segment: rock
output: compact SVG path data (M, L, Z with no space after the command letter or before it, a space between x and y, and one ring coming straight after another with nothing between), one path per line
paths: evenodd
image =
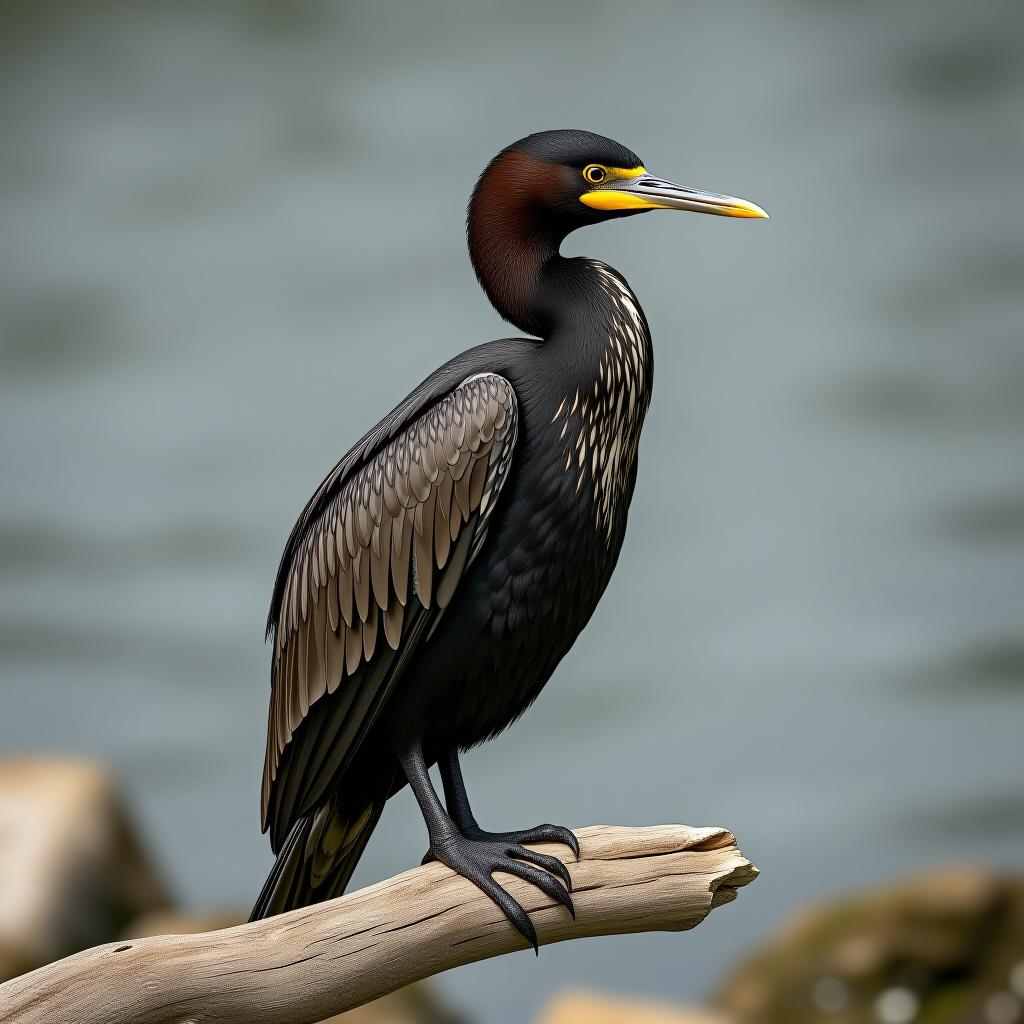
M801 911L739 967L720 990L716 1005L735 1014L740 1021L761 1024L858 1024L869 1021L891 1024L1024 1024L1024 877L1003 876L980 868L961 867L934 871L850 898Z
M0 981L84 948L116 937L129 920L167 904L166 890L144 855L130 825L110 776L94 764L80 760L23 759L0 760Z
M557 995L541 1013L536 1024L733 1024L732 1018L706 1009L689 1009L650 1002L621 999L591 993L570 992Z

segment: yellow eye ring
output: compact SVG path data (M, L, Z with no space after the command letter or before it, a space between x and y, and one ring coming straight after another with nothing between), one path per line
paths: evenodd
M607 177L607 169L600 165L594 164L590 164L585 167L582 173L585 180L591 184L601 184Z

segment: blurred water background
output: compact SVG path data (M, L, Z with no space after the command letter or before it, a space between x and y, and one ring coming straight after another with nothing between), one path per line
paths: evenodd
M270 658L261 634L277 558L294 517L321 476L361 433L445 357L506 332L475 286L463 247L463 207L478 170L503 144L542 127L584 127L625 141L660 175L753 199L772 213L767 224L661 214L577 234L565 248L605 259L625 272L646 307L658 353L655 392L624 558L599 613L534 709L510 733L467 757L469 786L485 825L683 822L731 826L764 876L693 935L604 938L466 968L440 980L446 992L485 1022L521 1022L552 989L577 983L693 1000L707 991L731 958L803 900L922 866L967 859L1019 866L1024 857L1024 337L1024 11L1018 2L751 0L729 4L662 2L368 4L259 2L5 3L0 10L0 743L3 751L85 752L115 765L158 861L186 905L251 904L271 859L257 820ZM354 880L361 885L418 863L426 837L407 793L391 804Z

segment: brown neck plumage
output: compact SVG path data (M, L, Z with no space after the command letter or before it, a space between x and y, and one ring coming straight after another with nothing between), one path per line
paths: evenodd
M489 299L501 316L523 331L543 337L551 330L555 311L547 293L554 270L561 261L558 250L566 231L556 213L545 205L545 198L554 192L560 170L522 153L510 150L495 159L480 178L469 204L467 233L471 260L478 278Z

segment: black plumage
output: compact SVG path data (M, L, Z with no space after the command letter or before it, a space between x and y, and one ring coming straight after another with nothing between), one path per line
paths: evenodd
M275 651L261 814L278 858L252 915L260 917L341 894L388 798L409 781L427 822L431 854L479 884L531 942L536 938L527 915L490 876L498 868L527 878L571 911L568 874L561 863L522 845L543 838L577 846L570 831L549 824L520 832L485 834L471 816L457 753L502 731L529 706L587 623L616 566L636 477L638 441L651 394L653 354L648 326L635 296L618 272L594 260L562 258L558 245L575 227L647 209L678 208L763 217L750 203L681 188L648 176L635 154L608 139L581 131L536 134L504 150L483 172L469 205L468 232L472 266L501 316L535 337L492 341L457 356L430 376L346 455L317 489L291 533L279 567L268 624ZM426 773L435 761L441 768L447 807L441 805Z

